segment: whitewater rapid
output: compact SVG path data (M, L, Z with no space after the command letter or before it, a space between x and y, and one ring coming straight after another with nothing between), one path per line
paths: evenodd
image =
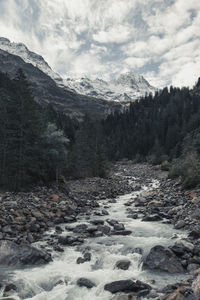
M87 238L81 246L65 246L63 253L52 252L53 261L46 265L37 267L14 270L7 272L11 280L15 283L19 290L18 295L20 299L35 300L111 300L112 294L104 290L104 285L116 280L127 279L138 279L149 284L154 288L161 288L167 285L181 280L185 275L171 275L167 273L159 273L142 270L142 254L138 253L132 253L134 248L142 248L144 257L154 245L160 245L168 246L174 244L176 240L185 236L184 232L175 230L172 226L161 222L143 222L139 219L128 218L127 208L124 204L133 199L143 192L157 188L159 185L159 181L153 180L147 185L142 187L140 191L135 192L118 197L116 203L110 203L109 199L99 201L100 206L97 210L101 211L104 207L110 214L105 216L91 215L93 216L83 215L79 216L78 221L68 226L74 227L79 224L84 224L91 225L90 221L94 219L99 219L103 220L112 219L124 224L126 230L131 230L133 234L126 236L104 236L96 238ZM82 277L89 279L97 285L90 290L85 287L80 287L76 284L77 280ZM116 262L122 259L129 259L131 264L128 270L115 269ZM91 261L80 264L76 263L77 258L81 256L84 251L91 252ZM73 231L65 229L66 223L62 225L64 230L63 235L74 235ZM54 234L56 230L52 229L48 234ZM45 246L46 241L42 242ZM175 239L171 238L177 236Z

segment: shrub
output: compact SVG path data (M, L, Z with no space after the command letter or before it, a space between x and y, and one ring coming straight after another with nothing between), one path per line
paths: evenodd
M170 170L169 177L173 178L177 177L181 177L185 188L192 188L194 187L200 183L200 161L196 152L192 152L187 154L185 155L187 156L181 157L181 158L174 161L173 160L172 166Z

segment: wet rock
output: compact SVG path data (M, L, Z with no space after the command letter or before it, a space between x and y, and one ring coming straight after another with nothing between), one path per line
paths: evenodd
M127 259L122 259L124 260L120 260L116 262L115 267L119 269L126 270L128 270L131 263L131 261Z
M6 297L7 298L3 297L5 298L0 298L0 300L16 300L16 298Z
M138 219L138 214L136 213L132 214L127 215L127 218Z
M95 237L99 237L103 236L103 232L101 231L95 231L93 235L91 236Z
M84 241L83 239L79 237L69 236L60 236L58 239L58 243L60 243L60 244L65 246L68 245L77 245L83 243Z
M109 212L107 210L103 209L102 211L102 215L109 215Z
M122 230L120 231L113 231L108 234L113 235L120 235L124 236L132 234L132 231L128 230Z
M73 230L73 232L78 233L85 233L87 231L87 227L89 227L85 224L80 224L76 226Z
M64 252L64 249L57 245L54 247L54 251L60 252Z
M117 231L125 230L125 228L124 224L120 223L118 224L114 224L114 230Z
M199 264L191 263L189 265L188 263L187 270L188 271L190 272L195 270L199 268L200 266Z
M144 217L143 219L142 217L142 221L158 221L162 220L162 217L158 216L160 215L154 214L153 215L149 215Z
M117 220L109 219L106 220L106 221L109 225L114 227L115 225L119 223Z
M91 234L95 233L94 232L98 230L98 228L94 226L90 226L87 228L87 232Z
M15 293L17 290L17 286L12 283L8 283L10 284L6 284L3 291L3 295L4 297L8 297Z
M199 239L200 237L200 230L196 229L195 229L191 231L190 230L189 237L190 237L194 239Z
M87 252L86 252L83 257L79 257L77 260L77 264L81 264L88 261L91 261L91 253Z
M112 229L108 226L104 225L100 225L99 227L98 225L98 231L100 231L104 234L108 234L111 230Z
M104 221L99 219L95 219L97 220L93 220L90 222L94 225L103 225L104 223Z
M181 220L177 222L174 226L175 229L182 229L186 224L184 220Z
M138 293L145 290L146 291L145 293L146 295L150 292L151 288L151 286L138 280L137 281L129 280L118 280L120 281L116 281L106 284L104 287L104 289L112 293L123 292L127 293L131 292Z
M179 255L183 255L184 254L187 252L188 252L192 253L194 249L194 245L191 243L184 240L180 241L177 241L173 246L169 247L175 254L179 256Z
M64 216L63 220L64 218L64 223L67 223L76 222L76 217L72 216Z
M5 266L15 266L32 265L36 265L50 262L52 260L50 254L46 252L40 250L34 247L27 245L18 245L15 243L11 241L7 240L1 240L0 243L0 265Z
M154 269L171 273L182 273L184 270L182 266L180 261L174 253L169 249L159 245L158 245L154 247L150 250L150 251L144 262L144 267L147 268L154 270Z
M89 289L90 289L96 286L97 285L90 280L86 278L81 278L77 280L77 285L80 287L85 287Z

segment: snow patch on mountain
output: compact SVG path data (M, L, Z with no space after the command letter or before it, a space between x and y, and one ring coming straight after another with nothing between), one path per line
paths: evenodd
M88 78L77 78L79 79L68 78L64 80L64 84L70 88L78 93L83 94L94 97L100 97L109 100L113 100L123 102L128 102L133 101L145 95L145 94L154 93L157 89L150 85L146 79L141 75L136 75L131 72L121 74L118 78L107 82L101 79L92 80Z
M154 93L157 89L150 85L146 79L142 75L138 75L131 72L126 73L122 74L117 78L113 80L109 81L105 81L101 79L97 78L94 81L86 77L78 78L70 78L64 79L58 74L53 71L43 57L35 53L30 51L24 44L11 42L8 38L0 37L0 49L8 52L8 53L16 55L22 58L25 62L30 63L42 71L49 76L56 82L58 86L62 87L77 93L97 98L102 98L108 100L117 101L125 104L129 102L134 101L145 95L145 94Z
M0 49L5 51L11 54L21 57L25 62L30 63L36 67L38 68L49 76L56 81L62 81L62 78L56 73L52 70L48 64L43 58L43 57L31 51L22 43L18 43L12 42L11 43L9 39L2 37L0 37Z

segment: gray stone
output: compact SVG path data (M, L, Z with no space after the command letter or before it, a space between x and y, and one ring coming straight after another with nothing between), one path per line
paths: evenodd
M97 285L90 280L86 278L81 278L77 280L77 285L81 287L85 287L89 289L90 289L96 286Z
M50 262L52 260L50 254L46 252L40 250L34 247L27 245L18 245L15 243L11 241L7 240L1 240L0 243L0 265L5 266L15 266L32 265L36 265Z
M175 226L175 229L179 229L183 228L186 224L184 220L180 220L175 224L174 228Z
M151 289L151 286L138 280L137 281L129 280L118 280L120 281L116 281L106 284L104 287L104 289L112 293L123 292L127 293L131 292L138 293L145 289L147 295Z
M128 269L131 263L131 261L127 259L125 259L117 261L115 267L119 269L125 270L129 270Z
M178 257L169 249L159 245L157 245L151 249L144 262L144 267L147 268L154 270L158 270L167 272L172 273L182 273L184 270Z

